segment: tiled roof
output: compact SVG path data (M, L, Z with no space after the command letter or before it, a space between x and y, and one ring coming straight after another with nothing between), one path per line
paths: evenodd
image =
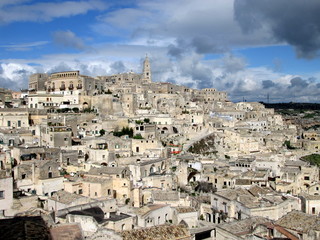
M236 221L229 223L224 223L217 226L217 227L229 232L235 235L239 236L251 233L252 229L252 227L257 225L259 224L263 224L271 222L269 220L262 217L253 217L251 218L245 219L240 221Z
M81 227L77 224L65 224L61 225L61 224L50 229L51 237L52 235L52 240L82 240L83 238Z
M102 167L100 168L91 168L88 173L90 175L100 175L104 174L108 175L110 174L112 175L117 174L121 174L123 170L127 169L126 168L120 167Z
M194 208L192 207L176 207L177 212L180 213L185 213L196 212L198 211Z
M136 214L140 215L142 216L147 214L151 212L152 211L168 206L170 205L160 204L152 204L150 205L144 206L136 210Z
M129 230L130 231L123 231L121 234L124 240L165 240L186 239L191 239L190 233L186 227L182 225L161 225L157 226L151 227L146 228Z
M320 217L313 215L312 215L297 211L292 211L276 221L276 224L288 229L294 230L300 232L307 233L311 230L313 230L320 231Z
M66 204L69 204L78 199L83 198L87 198L87 197L72 193L62 190L55 192L50 199Z
M156 201L179 201L179 193L176 191L152 191L153 199Z

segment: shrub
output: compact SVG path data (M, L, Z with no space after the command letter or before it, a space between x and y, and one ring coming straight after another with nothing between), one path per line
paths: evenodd
M144 122L146 123L150 123L150 119L148 118L144 118Z
M133 139L142 139L144 138L140 135L142 134L138 134L134 136L133 135Z
M297 149L295 147L291 146L291 145L290 141L286 140L283 145L287 147L287 149Z
M101 136L105 135L105 131L106 130L102 129L99 131L100 135Z

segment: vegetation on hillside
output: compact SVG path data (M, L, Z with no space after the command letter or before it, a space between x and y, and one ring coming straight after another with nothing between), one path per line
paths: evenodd
M320 112L320 104L318 103L295 103L291 102L287 103L268 103L260 102L265 105L266 108L273 108L277 110L280 109L292 109L297 111L298 110L303 110L301 111L310 110L319 110Z
M124 135L128 135L130 139L131 138L133 137L133 133L134 133L133 129L128 127L123 127L121 131L117 131L113 132L113 135L119 137L123 136Z
M315 165L320 166L320 154L313 154L305 156L304 156L300 159L304 161L310 162L311 165Z
M205 155L214 154L218 153L217 152L215 148L214 137L213 135L210 135L194 143L188 150L188 152Z

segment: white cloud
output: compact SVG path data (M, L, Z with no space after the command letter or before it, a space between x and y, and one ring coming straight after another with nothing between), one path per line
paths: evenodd
M6 50L13 51L26 51L30 50L34 48L43 46L49 43L48 41L38 41L34 42L22 43L16 44L0 45L0 48L5 48Z
M133 41L147 42L165 42L169 39L171 43L178 39L183 39L190 47L195 49L199 53L208 53L225 51L234 47L246 47L275 44L276 42L272 37L267 26L260 29L249 35L243 33L239 25L234 19L234 0L223 0L207 1L201 5L198 1L188 0L181 0L171 1L167 0L159 1L152 1L142 0L137 3L137 6L130 8L120 9L110 12L98 17L98 24L91 26L96 32L108 35L113 35L125 37Z
M102 10L106 9L107 5L103 1L99 0L89 0L85 1L69 1L57 3L51 2L43 2L27 4L17 4L24 1L16 1L17 5L10 4L2 5L0 9L0 23L7 23L21 21L50 21L55 18L66 17L72 16L80 14L84 14L91 10Z
M264 67L249 68L244 58L227 54L215 60L203 60L203 55L194 53L191 55L184 56L179 59L173 60L167 57L166 53L156 48L150 56L154 81L170 82L195 88L212 87L224 92L226 90L232 101L240 101L244 98L249 101L265 101L268 93L271 101L303 101L320 102L319 96L320 88L315 80L307 76L300 76L280 73L268 68ZM2 61L0 72L1 87L8 87L18 89L27 87L28 76L33 73L38 72L53 72L69 70L79 70L83 74L91 76L105 75L132 70L136 72L142 72L141 61L144 56L139 47L135 48L131 47L131 54L127 54L127 58L122 59L122 55L129 46L126 46L122 49L118 46L116 50L107 48L100 52L94 57L89 53L52 55L48 55L41 59L23 60L6 60L7 62ZM120 53L117 55L113 55L113 58L105 58L114 51ZM320 73L315 73L316 77ZM33 63L33 66L27 63Z
M54 43L64 47L70 47L81 50L84 50L86 47L82 39L75 35L72 31L68 30L66 31L57 31L53 33L53 39Z

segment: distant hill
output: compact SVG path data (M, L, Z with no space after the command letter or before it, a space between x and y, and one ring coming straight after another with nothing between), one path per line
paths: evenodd
M282 109L286 109L303 110L320 110L320 103L296 103L292 102L286 103L269 103L259 102L262 103L267 108L274 108L275 110Z

